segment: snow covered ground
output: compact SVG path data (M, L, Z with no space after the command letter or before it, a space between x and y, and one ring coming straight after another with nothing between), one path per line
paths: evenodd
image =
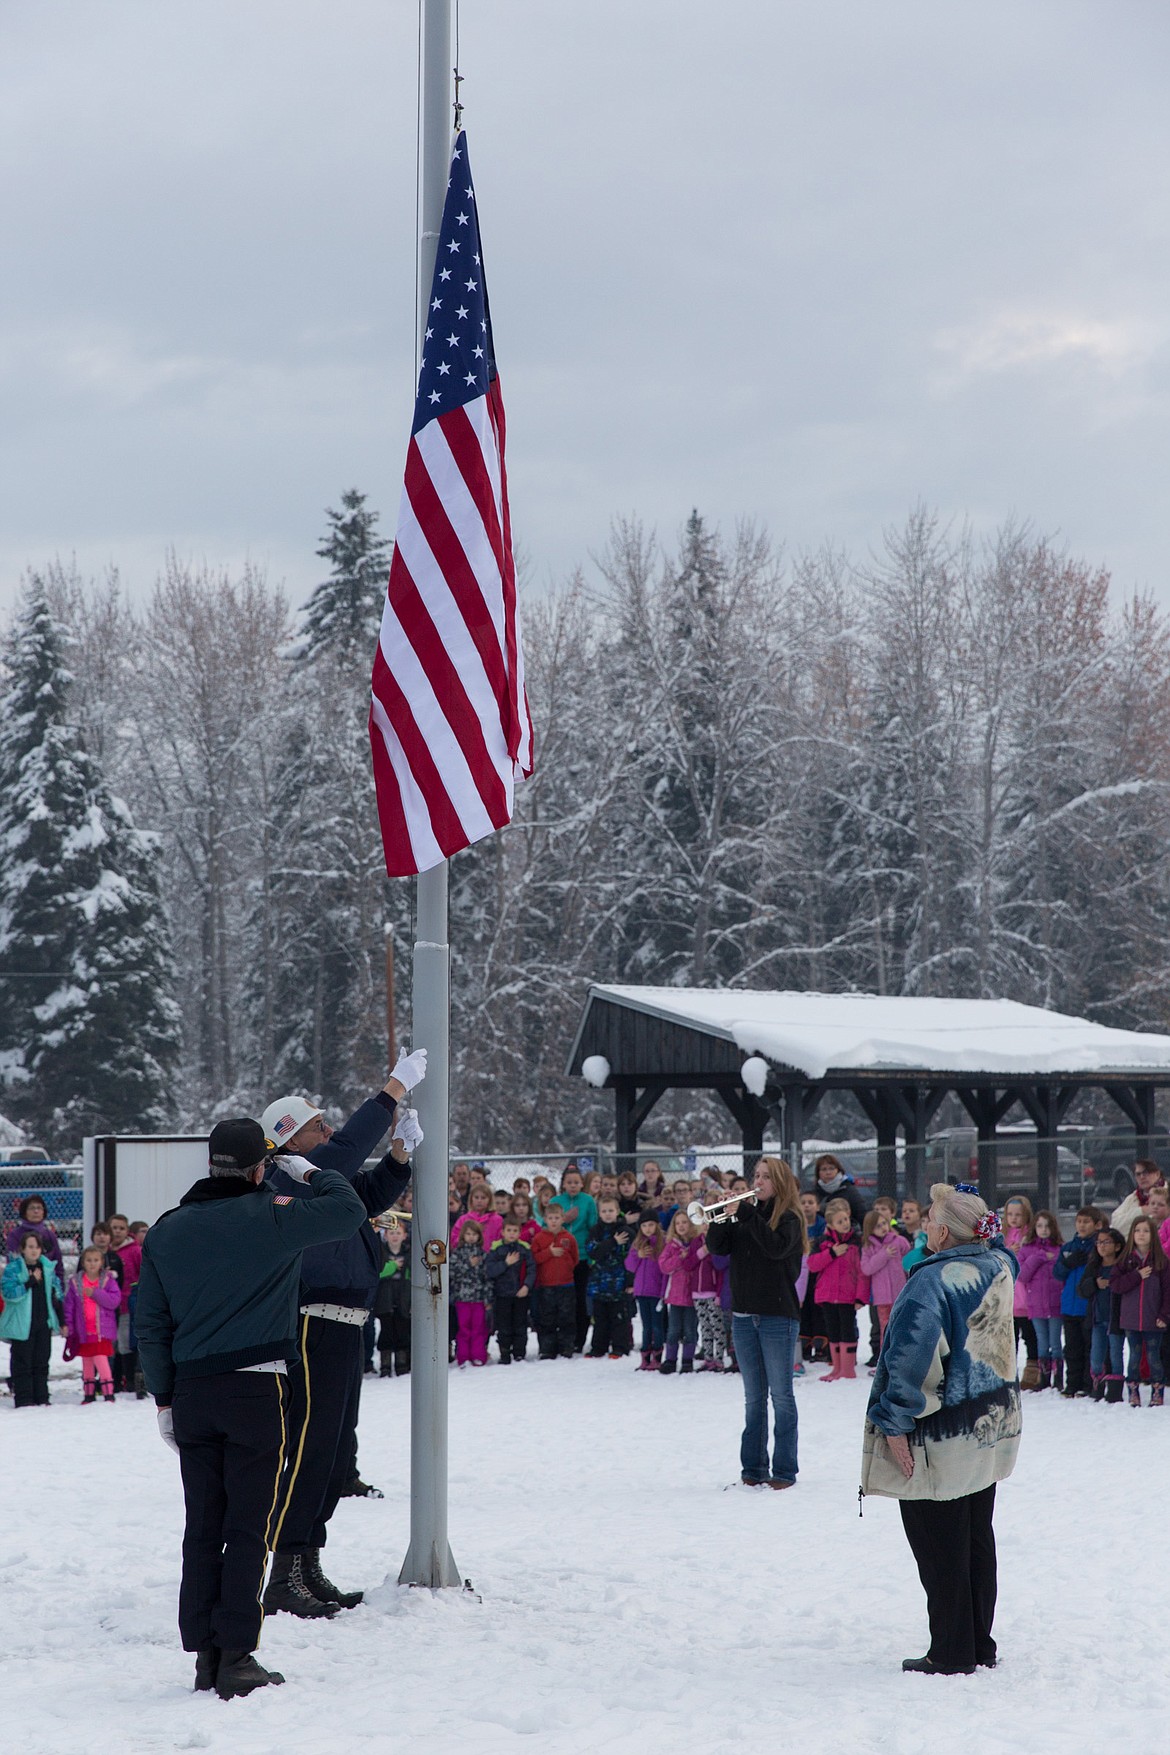
M20 1412L0 1400L0 1645L5 1745L39 1755L136 1755L180 1749L256 1755L424 1749L431 1755L547 1750L575 1755L750 1755L763 1750L809 1755L1002 1755L1112 1746L1140 1755L1167 1747L1165 1506L1170 1413L1028 1396L1020 1468L999 1495L1001 1667L966 1679L903 1677L899 1659L926 1649L924 1604L894 1504L871 1499L858 1519L859 1432L869 1379L827 1387L811 1375L798 1384L802 1471L797 1489L780 1495L735 1487L742 1390L738 1378L638 1376L631 1361L530 1362L451 1375L451 1538L456 1560L483 1599L379 1588L361 1608L322 1625L269 1619L260 1653L289 1683L237 1703L190 1693L191 1661L178 1649L175 1610L182 1505L176 1460L157 1437L151 1403L80 1409L75 1379L55 1380L53 1408ZM341 1585L376 1585L399 1568L407 1537L408 1383L366 1380L361 1428L362 1471L386 1490L385 1501L344 1500L334 1522L327 1568Z

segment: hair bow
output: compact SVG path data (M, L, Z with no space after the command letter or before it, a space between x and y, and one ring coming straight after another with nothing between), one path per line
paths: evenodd
M988 1244L1001 1234L1001 1229L999 1216L995 1209L991 1209L983 1215L974 1227L975 1236Z
M955 1185L956 1192L967 1194L979 1195L979 1190L978 1185L974 1183L960 1182Z

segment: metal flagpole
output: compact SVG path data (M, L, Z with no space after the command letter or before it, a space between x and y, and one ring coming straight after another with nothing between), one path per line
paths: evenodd
M425 1140L415 1153L412 1236L411 1437L410 1544L397 1582L433 1588L462 1584L448 1541L448 1294L447 1269L449 1146L449 970L447 866L445 862L417 876L416 928L412 969L412 1042L428 1049L428 1072L416 1095ZM450 0L420 0L421 54L420 121L421 187L419 212L418 345L421 349L454 138Z

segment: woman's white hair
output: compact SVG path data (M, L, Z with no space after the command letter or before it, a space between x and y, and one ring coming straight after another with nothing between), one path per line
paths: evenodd
M976 1226L989 1210L985 1202L976 1194L961 1192L949 1184L941 1183L932 1186L930 1207L938 1223L945 1225L956 1242L973 1242L976 1237Z

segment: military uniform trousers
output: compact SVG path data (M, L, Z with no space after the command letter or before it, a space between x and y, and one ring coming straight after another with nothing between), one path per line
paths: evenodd
M186 1511L178 1621L184 1649L195 1652L213 1645L231 1651L250 1651L256 1648L263 1619L262 1602L269 1542L286 1451L286 1379L277 1373L237 1372L180 1380L175 1387L172 1408L175 1440L178 1444Z
M300 1554L325 1546L328 1526L343 1488L355 1472L357 1447L356 1433L364 1364L364 1331L360 1326L302 1314L299 1335L301 1362L289 1368L289 1448L276 1525L275 1550L283 1554Z

